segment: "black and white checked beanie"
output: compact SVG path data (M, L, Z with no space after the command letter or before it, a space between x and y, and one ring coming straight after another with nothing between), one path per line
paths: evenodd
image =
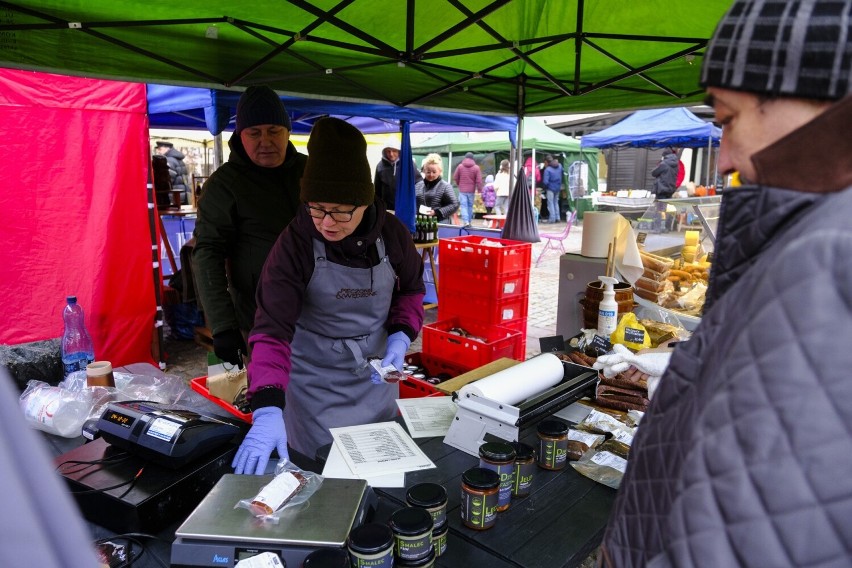
M719 87L762 94L833 100L839 99L851 92L850 71L852 67L852 0L737 0L718 25L705 53L701 81L702 87Z

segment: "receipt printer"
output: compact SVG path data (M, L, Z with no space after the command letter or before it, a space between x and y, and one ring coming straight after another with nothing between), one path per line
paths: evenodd
M190 410L172 408L167 405L145 401L110 402L96 424L100 434L107 443L170 468L179 468L218 447L230 442L238 442L248 429L248 424L235 418L206 416Z

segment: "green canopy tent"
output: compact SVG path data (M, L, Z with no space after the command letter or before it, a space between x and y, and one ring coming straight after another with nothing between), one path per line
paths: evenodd
M408 106L419 106L522 116L685 105L702 99L698 81L704 47L731 0L644 0L640 3L616 0L310 0L239 2L220 0L178 2L160 0L14 0L2 2L0 66L101 78L220 88L267 84L282 93Z

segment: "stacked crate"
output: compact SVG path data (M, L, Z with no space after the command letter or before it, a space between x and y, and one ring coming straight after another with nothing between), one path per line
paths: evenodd
M439 317L437 322L423 327L423 353L472 369L502 357L524 360L529 296L529 282L531 259L531 244L514 241L476 236L463 236L439 240L439 260L441 268L441 287L439 293ZM450 332L457 327L485 341L478 341Z

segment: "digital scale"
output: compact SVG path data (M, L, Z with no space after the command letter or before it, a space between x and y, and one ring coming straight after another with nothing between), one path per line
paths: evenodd
M278 523L265 522L254 517L246 508L234 508L239 501L252 498L261 488L272 480L272 475L261 476L225 474L216 485L176 531L171 550L171 566L179 568L202 567L233 567L241 560L266 552L276 553L287 568L299 568L307 555L319 548L344 548L351 529L363 524L370 509L376 507L377 499L365 480L327 478L306 503L284 510Z

